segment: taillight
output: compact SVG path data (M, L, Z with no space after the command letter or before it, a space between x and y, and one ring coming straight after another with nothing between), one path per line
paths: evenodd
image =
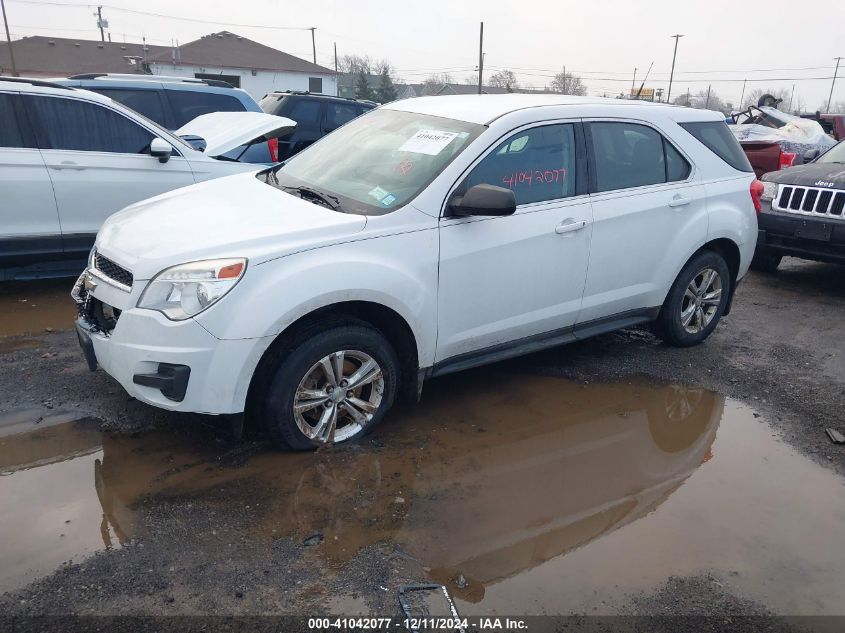
M272 138L267 141L270 154L271 158L271 162L278 162L279 158L278 147L279 147L277 138Z
M779 160L779 164L778 169L782 169L787 168L793 166L795 160L797 156L797 153L781 152Z
M761 213L762 207L761 199L764 191L764 183L756 179L751 182L750 189L750 194L756 213Z

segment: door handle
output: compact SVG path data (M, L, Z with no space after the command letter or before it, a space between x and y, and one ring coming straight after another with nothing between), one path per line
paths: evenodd
M676 194L669 202L668 205L670 207L675 208L687 205L691 202L691 199Z
M587 223L585 220L577 221L572 218L568 218L556 226L555 231L556 234L564 234L578 231L586 227Z
M63 161L60 163L51 165L52 168L60 170L62 169L83 170L86 168L84 166L72 161Z

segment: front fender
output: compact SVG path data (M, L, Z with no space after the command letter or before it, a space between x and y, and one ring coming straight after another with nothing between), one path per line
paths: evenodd
M320 308L347 301L365 301L380 304L397 312L409 325L415 337L420 366L432 365L436 338L437 258L438 244L436 228L370 239L366 239L303 252L273 260L252 267L237 286L216 305L197 317L198 322L219 339L234 339L275 337L300 318Z

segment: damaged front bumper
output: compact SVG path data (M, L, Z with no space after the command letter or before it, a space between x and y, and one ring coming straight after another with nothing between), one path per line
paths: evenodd
M130 395L143 402L170 410L214 414L230 414L243 412L250 379L257 363L270 341L263 339L219 340L193 319L171 321L158 311L135 308L130 297L118 297L122 310L107 301L114 289L106 286L86 271L78 280L72 293L79 312L76 324L78 339L88 366L93 370L99 367L118 381Z

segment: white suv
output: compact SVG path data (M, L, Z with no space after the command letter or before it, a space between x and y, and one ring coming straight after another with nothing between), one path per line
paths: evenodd
M394 102L348 123L279 167L198 184L132 206L108 219L73 293L80 305L79 337L92 370L99 364L139 400L167 409L215 414L247 413L260 421L276 443L299 449L357 438L377 425L398 396L419 397L424 379L650 321L664 341L683 346L703 342L728 310L738 281L745 275L755 248L760 185L720 114L706 111L635 102L559 96L485 95L410 99Z
M254 172L260 167L227 159L226 155L242 144L254 143L295 128L295 122L261 112L218 112L199 116L172 134L150 120L106 96L45 81L0 76L0 264L0 279L78 274L105 218L131 203L196 182L247 171ZM178 135L193 138L205 151L197 151Z

